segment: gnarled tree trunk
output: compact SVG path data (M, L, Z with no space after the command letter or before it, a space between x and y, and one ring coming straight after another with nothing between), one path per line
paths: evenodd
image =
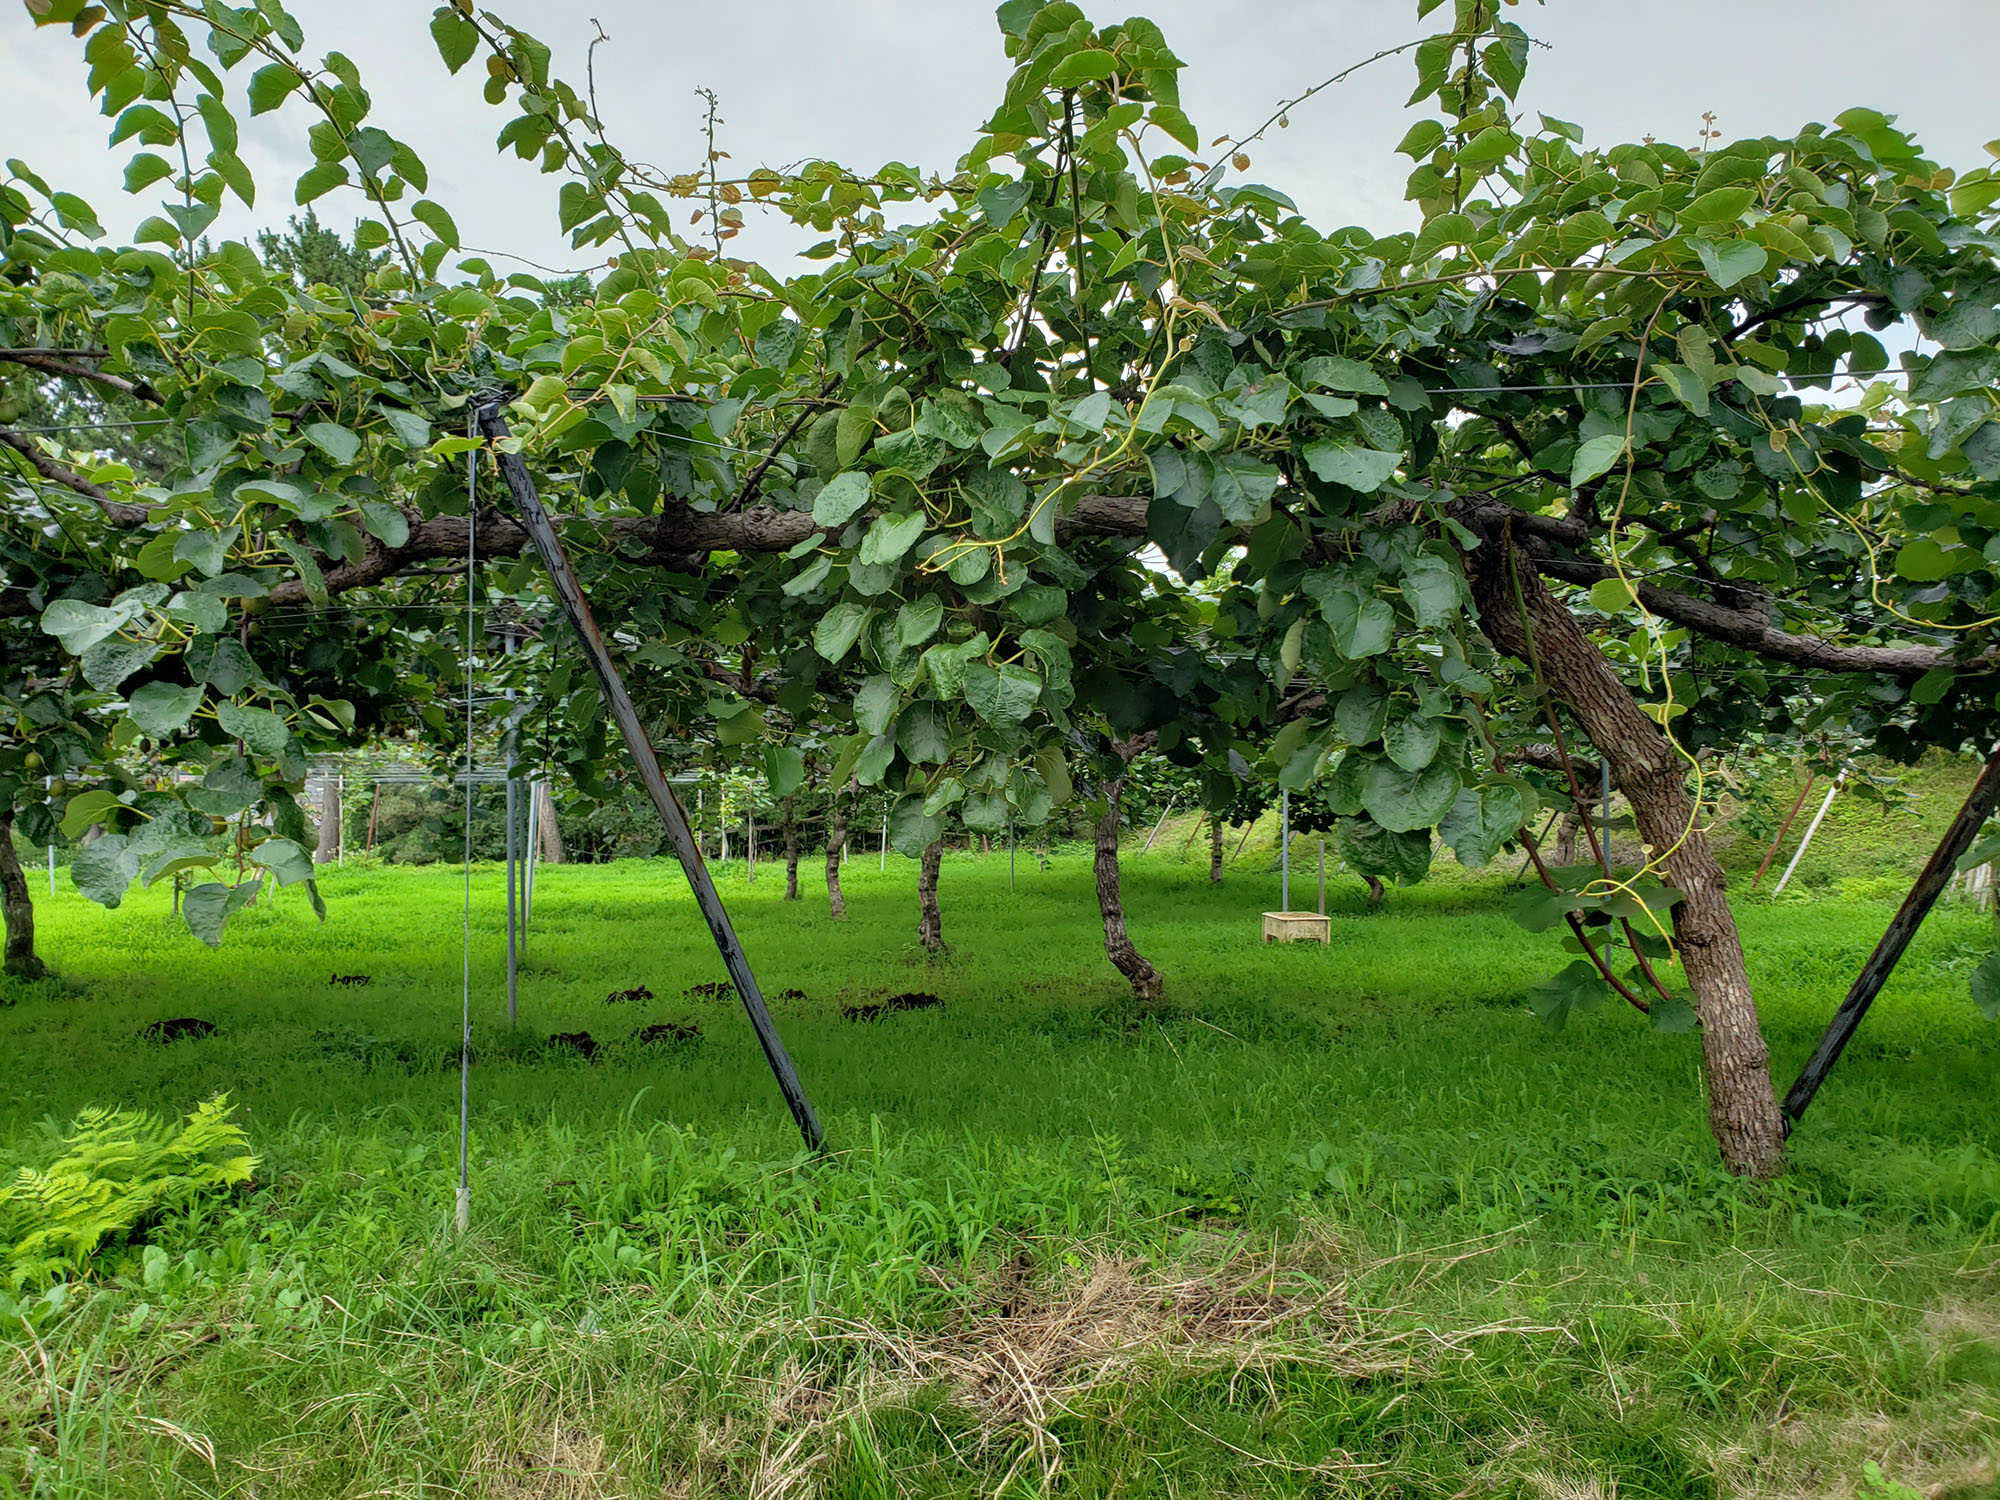
M919 939L924 948L934 953L943 951L944 946L937 892L944 842L941 837L924 849L920 861L918 889L920 914Z
M1574 807L1562 813L1557 826L1553 852L1553 864L1559 868L1577 864L1577 843L1582 824L1581 815Z
M845 920L845 903L840 881L840 867L847 834L847 809L837 792L829 800L826 851L826 878L830 915L835 920Z
M1094 869L1106 951L1111 963L1130 983L1137 998L1146 1002L1158 1000L1163 992L1163 977L1135 947L1128 933L1122 906L1119 863L1120 812L1124 779L1122 775L1105 786L1107 808L1095 831ZM1155 738L1149 732L1115 747L1126 765Z
M8 811L0 813L0 914L4 914L4 973L15 978L33 980L45 977L48 970L35 953L34 912L29 887L13 844L13 815Z
M1726 1166L1738 1173L1767 1178L1783 1171L1785 1130L1769 1076L1768 1049L1762 1036L1736 925L1725 898L1725 875L1707 843L1686 787L1682 760L1567 609L1549 593L1534 566L1491 532L1485 544L1465 554L1482 629L1500 650L1537 664L1550 691L1566 703L1598 751L1609 758L1614 782L1631 804L1642 840L1651 850L1662 851L1665 877L1684 898L1674 909L1676 939L1701 1020L1711 1127Z
M535 782L534 789L537 841L539 845L538 857L541 863L558 864L565 862L565 851L552 794L546 782Z
M1210 864L1209 877L1211 884L1219 884L1223 882L1224 859L1224 832L1221 818L1210 817Z
M321 864L337 862L340 858L342 842L342 802L340 780L334 777L327 777L320 780L319 815L314 863Z
M786 860L786 901L799 900L798 870L799 860L799 849L795 816L794 799L788 795L782 802L783 831Z

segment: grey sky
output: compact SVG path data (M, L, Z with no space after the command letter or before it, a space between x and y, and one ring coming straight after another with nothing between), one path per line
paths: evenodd
M598 50L598 96L612 136L631 154L683 171L700 162L700 84L722 96L722 143L738 169L823 155L864 170L891 158L947 173L997 99L1008 68L986 0L750 0L700 8L636 0L501 0L500 11L554 48L557 71L581 84L594 14L613 39ZM1887 10L1876 0L1551 0L1518 8L1519 20L1551 49L1535 51L1522 104L1580 123L1600 145L1650 134L1692 143L1703 110L1715 110L1724 138L1782 132L1861 103L1900 115L1939 160L1963 170L1990 160L1981 145L2000 134L1990 67L2000 51L2000 7L1991 0L1910 0ZM410 0L293 0L314 52L338 47L360 63L381 124L414 145L430 165L432 195L453 212L466 243L562 267L587 263L555 229L555 179L492 148L505 115L482 102L476 67L446 76L426 32L431 5ZM1154 0L1144 6L1185 61L1183 101L1205 138L1253 127L1279 101L1381 48L1421 34L1410 0L1264 0L1257 4ZM1413 216L1400 197L1409 163L1392 152L1407 125L1408 59L1383 61L1299 109L1255 149L1252 178L1285 190L1322 230L1357 222L1379 232L1405 227ZM36 33L22 6L0 6L0 156L21 156L55 184L84 194L120 240L154 207L157 189L129 198L119 185L129 146L107 150L108 124L86 100L79 46L60 29ZM242 153L260 182L256 212L231 205L218 231L237 235L291 212L291 182L308 163L305 111L294 105L246 124ZM754 219L734 251L779 260L805 239ZM344 225L359 209L345 190L320 201L321 216ZM1101 22L1126 12L1085 2Z

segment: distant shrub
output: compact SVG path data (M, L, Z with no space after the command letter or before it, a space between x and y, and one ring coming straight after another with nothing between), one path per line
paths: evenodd
M12 1183L0 1187L0 1272L11 1290L38 1285L84 1267L108 1238L128 1236L162 1212L248 1180L256 1163L244 1131L231 1121L227 1094L198 1105L182 1127L141 1112L93 1108L84 1110L61 1142L59 1157L43 1171L23 1166Z

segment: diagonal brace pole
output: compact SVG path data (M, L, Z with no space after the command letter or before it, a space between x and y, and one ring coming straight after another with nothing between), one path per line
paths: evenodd
M663 775L654 750L601 635L546 510L519 454L495 450L499 469L560 600L594 670L608 706L678 858L783 1095L809 1147L818 1152L824 1148L823 1133L695 841L684 812ZM497 400L490 400L478 408L479 431L491 440L511 435Z
M1798 1123L1936 900L1946 887L1958 861L2000 803L2000 747L1991 753L1961 808L1829 1024L1822 1039L1781 1104L1787 1132Z

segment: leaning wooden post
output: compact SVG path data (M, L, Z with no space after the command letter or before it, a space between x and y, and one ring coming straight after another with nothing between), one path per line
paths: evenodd
M1750 888L1754 890L1769 867L1816 780L1816 772L1809 770L1804 784L1782 823L1763 859L1753 877Z
M1788 1130L1797 1124L1903 954L1919 926L1948 883L1956 864L2000 803L2000 747L1991 753L1961 808L1829 1024L1819 1044L1781 1104Z
M580 643L597 676L604 699L659 815L777 1082L808 1146L817 1152L825 1147L823 1133L694 838L683 810L665 780L653 748L600 633L553 526L520 455L495 447L499 469ZM496 399L478 408L479 430L491 440L510 436ZM476 530L477 514L468 515L468 526Z

